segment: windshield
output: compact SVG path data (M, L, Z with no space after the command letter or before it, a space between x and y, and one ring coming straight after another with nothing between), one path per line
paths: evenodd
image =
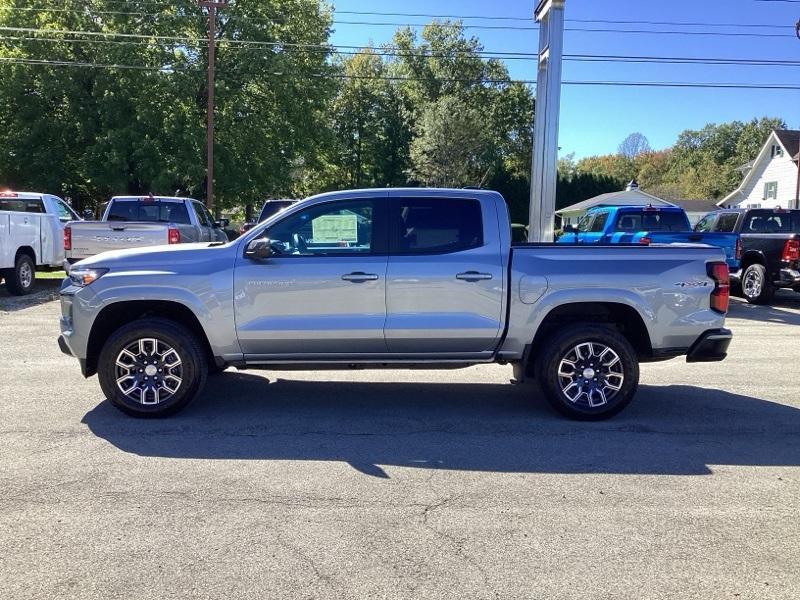
M180 224L190 224L189 215L185 203L171 201L167 202L142 200L132 200L130 201L113 201L107 217L107 221L121 221L125 222L132 221L162 222Z

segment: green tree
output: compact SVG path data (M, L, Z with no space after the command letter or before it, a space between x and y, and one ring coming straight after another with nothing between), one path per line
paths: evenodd
M410 147L411 165L410 176L415 180L426 185L444 187L482 186L491 174L493 163L489 136L480 113L456 97L444 96L428 106L419 120L417 134Z

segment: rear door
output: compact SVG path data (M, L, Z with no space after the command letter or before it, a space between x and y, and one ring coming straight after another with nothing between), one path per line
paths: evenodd
M492 354L501 333L502 321L504 277L498 220L494 204L471 197L431 197L423 192L398 191L389 193L390 251L387 274L385 339L390 352L431 358L440 353L452 357L478 357Z

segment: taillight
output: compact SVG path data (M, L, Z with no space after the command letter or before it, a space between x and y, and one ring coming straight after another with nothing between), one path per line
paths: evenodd
M743 252L743 250L742 243L740 238L737 238L735 246L735 259L737 260L741 260Z
M638 242L641 245L649 245L651 244L651 240L650 238L645 236L646 237L641 237Z
M715 311L722 313L727 313L729 307L730 293L729 268L727 264L723 262L714 262L707 265L707 270L708 276L714 280L715 286L710 298L710 308Z
M71 250L71 227L68 226L63 229L63 242L64 250Z
M781 261L792 262L800 260L800 240L794 239L790 239L785 242L782 254Z
M176 244L180 243L181 239L180 231L176 228L170 227L168 230L168 244Z

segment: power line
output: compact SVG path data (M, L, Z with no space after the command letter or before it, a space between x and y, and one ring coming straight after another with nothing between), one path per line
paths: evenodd
M563 82L564 85L583 86L604 86L657 87L724 89L789 90L800 90L800 85L776 84L770 83L756 84L725 82L670 82L569 80ZM174 72L203 71L198 68L176 68L172 66L153 67L142 65L110 64L68 61L47 60L0 57L0 63L27 65L72 67L106 69L132 69L167 73ZM434 78L402 76L365 76L329 73L312 73L305 76L317 78L400 81L426 81L497 84L504 85L516 83L531 85L536 84L535 80L504 79ZM274 72L269 75L280 77L293 75L285 72Z
M800 61L771 59L725 58L665 56L613 55L567 54L564 59L571 62L591 62L720 65L743 66L800 66ZM369 55L396 58L420 56L446 58L452 53L430 52L401 52L384 49L366 49L360 46L309 44L296 44L278 41L274 42L251 40L223 40L219 43L232 49L269 48L277 48L281 51L312 53L311 52L350 56ZM0 36L0 41L37 41L53 43L103 44L149 47L160 47L147 36L139 36L147 39L140 41L97 39L76 39L30 36ZM482 58L491 58L507 60L537 60L537 53L508 53L484 51L460 51L457 53L474 54ZM203 39L179 38L181 45L191 45L202 46L208 43ZM92 34L100 32L80 32L84 34Z
M707 27L793 29L791 25L767 24L695 22L642 20L584 19L567 19L568 23L629 25L650 25L688 27ZM780 34L737 32L645 30L568 27L564 31L667 34L678 35L747 36L752 37L790 37L792 34ZM495 20L532 21L521 17L438 15L426 13L397 13L370 11L336 11L334 13L373 16L399 16L454 19L486 19ZM151 17L194 18L202 16L200 12L196 14L156 13L89 9L88 15L121 15ZM414 27L425 27L425 23L407 23L392 21L355 21L334 19L334 24L368 26ZM534 24L525 26L505 25L484 25L462 24L465 29L500 30L518 30L523 31L538 30L538 25ZM8 7L4 10L32 12L54 12L87 14L87 9L18 7ZM171 5L161 4L166 7Z

